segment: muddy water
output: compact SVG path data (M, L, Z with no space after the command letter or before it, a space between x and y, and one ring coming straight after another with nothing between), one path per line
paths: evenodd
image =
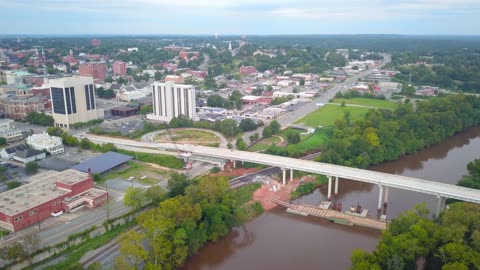
M227 236L205 247L187 263L184 269L189 270L223 269L227 270L242 269L273 269L277 270L302 269L347 269L350 265L349 257L353 249L373 250L377 243L380 233L372 230L346 227L310 217L300 217L285 213L283 209L277 208L234 230ZM404 157L399 160L375 166L369 169L453 184L466 173L466 164L476 158L480 158L480 128L473 128L416 154ZM338 199L345 207L359 203L375 216L378 197L378 186L341 179ZM414 192L390 189L389 200L386 212L389 219L421 202L426 202L429 209L434 209L436 199L432 196ZM323 187L310 195L297 199L296 203L318 204L326 198L327 188Z

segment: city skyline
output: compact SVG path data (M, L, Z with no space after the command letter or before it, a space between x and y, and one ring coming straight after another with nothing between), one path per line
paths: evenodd
M54 35L151 34L156 35L167 34L202 35L217 33L225 35L334 34L393 34L416 35L478 35L480 32L473 23L480 14L480 2L471 0L443 0L439 1L427 0L410 1L406 0L392 2L386 0L366 1L344 0L334 2L322 0L318 1L310 0L291 1L283 0L267 0L260 3L252 0L239 0L221 1L208 0L199 2L189 0L172 2L149 0L134 1L130 0L114 1L110 0L98 2L92 0L76 1L45 0L41 1L24 0L12 1L0 0L4 13L0 22L10 26L2 33L6 35L25 34Z

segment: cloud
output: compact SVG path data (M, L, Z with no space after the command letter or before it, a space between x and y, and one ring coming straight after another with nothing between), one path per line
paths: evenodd
M232 29L246 33L251 33L260 28L267 32L269 28L278 33L288 28L288 24L308 28L311 24L329 27L341 24L345 25L348 32L348 23L356 32L362 24L364 28L363 32L379 31L370 28L372 24L392 25L399 30L402 24L414 21L420 24L433 21L450 22L451 28L464 29L480 16L480 0L313 0L0 0L3 13L13 16L13 14L34 14L36 23L48 25L39 18L48 16L48 20L57 20L63 24L66 18L89 17L89 20L108 20L111 27L115 27L115 21L120 25L131 25L131 29L158 29L157 31L165 33L173 29L183 30L190 33L195 32L199 33L214 32L218 29ZM101 30L116 32L125 31L125 29L105 29ZM6 24L9 19L0 17L0 23ZM378 29L382 31L388 28L383 27ZM274 21L276 25L269 25Z

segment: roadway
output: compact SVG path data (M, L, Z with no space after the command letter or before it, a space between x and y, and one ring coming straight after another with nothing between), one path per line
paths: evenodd
M174 151L170 154L177 155L176 151L188 152L193 154L229 160L244 161L249 162L287 169L290 169L336 177L396 188L433 195L443 198L450 198L480 204L480 190L476 190L443 183L408 177L354 168L311 161L251 152L194 145L163 144L139 142L125 139L107 137L92 135L87 135L91 141L99 143L112 143L121 148L125 146L139 148L161 149L163 151L167 150Z

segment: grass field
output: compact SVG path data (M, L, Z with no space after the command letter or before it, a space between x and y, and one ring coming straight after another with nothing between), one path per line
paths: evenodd
M351 121L363 119L366 114L370 109L361 107L349 107L348 105L344 107L336 105L328 104L307 115L295 123L299 124L302 123L308 126L316 128L320 126L332 126L338 118L343 120L344 112L348 110L351 112Z
M356 98L346 99L340 98L336 98L331 102L336 103L340 103L345 102L348 106L348 104L352 104L365 106L382 108L389 109L394 109L398 108L398 103L392 102L392 101L376 99L364 98Z
M139 182L145 185L151 185L155 184L164 179L164 178L168 173L164 171L156 170L158 169L153 168L147 164L145 164L133 161L131 161L126 164L124 169L120 168L109 173L103 177L103 181L110 179L119 178L126 179L131 176L135 177L135 181ZM147 176L147 178L141 180L141 176Z
M277 137L272 136L272 137L264 139L261 140L249 148L248 147L248 151L255 152L266 150L272 143L274 143L276 144L280 142L280 139Z
M214 146L218 147L220 144L220 139L215 135L211 133L206 131L194 130L172 130L167 133L160 134L156 139L157 141L164 142L168 142L184 144L195 144L207 146Z

